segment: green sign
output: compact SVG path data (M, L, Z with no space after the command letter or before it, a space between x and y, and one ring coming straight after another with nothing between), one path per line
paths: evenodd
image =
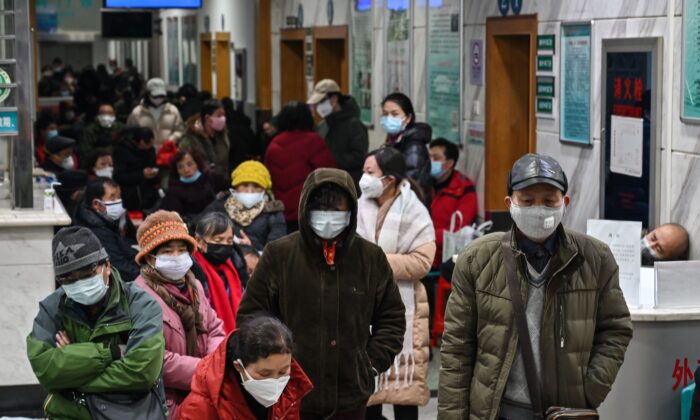
M555 51L555 37L554 33L549 35L537 35L537 51Z
M681 112L681 118L687 122L700 122L700 42L697 41L700 39L700 0L684 0L683 5L682 20L683 18L682 72L681 89L682 93Z
M367 125L371 125L373 121L372 114L372 86L371 81L373 76L372 69L372 46L373 38L371 1L368 8L353 7L351 14L351 37L352 41L350 49L351 55L351 93L357 102L360 108L360 117L363 123Z
M537 113L542 114L552 114L553 110L553 100L550 98L542 98L538 97L537 100Z
M560 82L560 99L559 104L560 138L564 141L586 144L590 143L591 64L591 24L578 24L576 25L562 25L561 29Z
M553 69L553 56L551 55L538 55L537 58L537 71L544 71L551 72Z
M4 69L0 68L0 85L11 85L12 81L8 73ZM0 104L6 100L9 96L11 92L11 87L0 87Z
M555 77L537 77L537 85L536 96L541 97L550 97L548 98L554 97L555 93L554 84Z

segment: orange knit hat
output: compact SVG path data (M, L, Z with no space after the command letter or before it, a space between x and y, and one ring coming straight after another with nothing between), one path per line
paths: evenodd
M196 241L190 236L186 225L178 214L179 213L163 210L159 210L146 218L138 228L136 237L140 248L139 252L135 258L137 264L143 264L143 258L161 245L173 240L183 240L187 246L190 253L194 252L196 245Z

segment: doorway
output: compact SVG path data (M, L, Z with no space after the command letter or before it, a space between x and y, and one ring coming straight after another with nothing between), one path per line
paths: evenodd
M315 83L323 79L331 79L337 82L343 92L347 94L349 88L348 33L348 26L332 26L328 27L314 27L313 34L314 68L313 76Z
M216 98L230 97L231 93L230 38L230 32L217 32L215 33L204 33L200 34L200 51L201 73L200 81L202 90L209 91Z
M494 228L506 229L510 228L510 218L503 199L507 194L507 178L514 162L524 154L536 151L535 90L535 76L537 21L536 15L502 18L487 18L486 41L485 144L485 192L484 203L486 218L494 221Z
M281 90L280 92L281 104L283 106L290 101L306 101L307 92L305 74L305 63L306 59L305 48L305 33L304 29L281 29L280 54Z

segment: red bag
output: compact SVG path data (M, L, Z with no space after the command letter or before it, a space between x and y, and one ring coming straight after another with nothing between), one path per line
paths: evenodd
M166 168L169 167L175 155L178 151L177 145L174 141L170 140L166 140L161 146L157 153L156 159L156 163L158 167Z

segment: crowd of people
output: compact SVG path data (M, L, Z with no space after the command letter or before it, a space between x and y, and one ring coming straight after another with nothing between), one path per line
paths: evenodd
M358 104L332 80L319 81L307 101L290 102L255 135L248 119L229 99L218 100L187 85L173 96L158 77L143 83L133 66L87 69L77 75L59 62L44 72L43 86L61 94L75 83L72 104L59 106L59 116L44 112L37 121L37 164L59 180L58 194L74 224L55 233L53 248L57 290L43 301L27 341L28 357L40 384L50 393L44 407L47 417L89 419L96 409L118 418L223 419L382 419L382 405L392 405L396 419L418 419L418 409L431 399L428 384L431 302L423 281L431 270L454 289L445 316L439 391L439 418L531 419L541 404L595 409L610 391L633 331L610 249L589 237L564 229L560 223L569 200L567 176L551 156L526 154L512 168L506 202L516 226L504 235L498 232L477 240L455 262L442 259L443 235L456 211L462 216L458 229L478 221L475 184L456 169L461 148L446 139L433 139L430 126L417 120L410 98L397 92L384 98L380 123L387 135L384 146L370 152L367 129L360 120ZM530 366L515 329L504 254L511 252L518 263L514 270L527 298L526 312L536 371L543 384L540 398L528 391ZM662 231L645 239L649 256L662 253L659 244L670 235Z

